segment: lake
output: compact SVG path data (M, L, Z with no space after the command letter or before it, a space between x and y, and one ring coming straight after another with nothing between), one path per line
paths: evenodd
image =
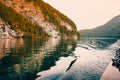
M37 39L33 40L34 39L0 39L0 80L96 80L100 79L101 76L113 57L115 56L115 51L119 48L120 44L120 40L119 39L109 38L82 38L77 41L78 40L68 40L64 39L61 40L56 38L52 38L47 41L45 41Z

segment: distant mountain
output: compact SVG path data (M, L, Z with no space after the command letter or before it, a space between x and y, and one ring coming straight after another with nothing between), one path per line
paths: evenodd
M96 28L92 29L80 30L79 33L81 37L109 37L116 38L120 38L120 15L119 15L115 17L109 21L105 24Z
M28 37L46 37L67 36L67 37L71 35L76 35L77 33L76 25L71 21L68 17L61 13L57 10L46 3L42 0L0 0L0 14L1 24L0 29L1 31L0 36L2 35L6 35L10 37L21 37L19 36Z

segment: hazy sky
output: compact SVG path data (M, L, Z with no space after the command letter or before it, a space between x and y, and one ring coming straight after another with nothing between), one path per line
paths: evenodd
M51 5L55 8L58 9L58 10L66 15L74 21L78 29L78 30L83 29L87 29L96 27L104 24L112 18L118 15L120 15L120 0L43 0L45 1Z

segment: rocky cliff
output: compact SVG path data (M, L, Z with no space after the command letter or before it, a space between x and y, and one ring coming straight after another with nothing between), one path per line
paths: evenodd
M45 35L52 37L68 36L75 35L77 34L77 30L75 25L69 18L58 11L52 7L48 4L41 0L0 0L0 18L4 21L9 25L11 29L15 31L14 33L18 33L19 31L19 36L40 36L44 35L45 38ZM4 7L4 11L3 9Z

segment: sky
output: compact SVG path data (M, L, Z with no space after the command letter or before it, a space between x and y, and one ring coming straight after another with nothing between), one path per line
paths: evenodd
M97 27L101 25L103 25L107 22L114 17L118 15L120 15L120 0L43 0L48 3L55 8L70 18L76 25L78 30L85 29L89 29Z

